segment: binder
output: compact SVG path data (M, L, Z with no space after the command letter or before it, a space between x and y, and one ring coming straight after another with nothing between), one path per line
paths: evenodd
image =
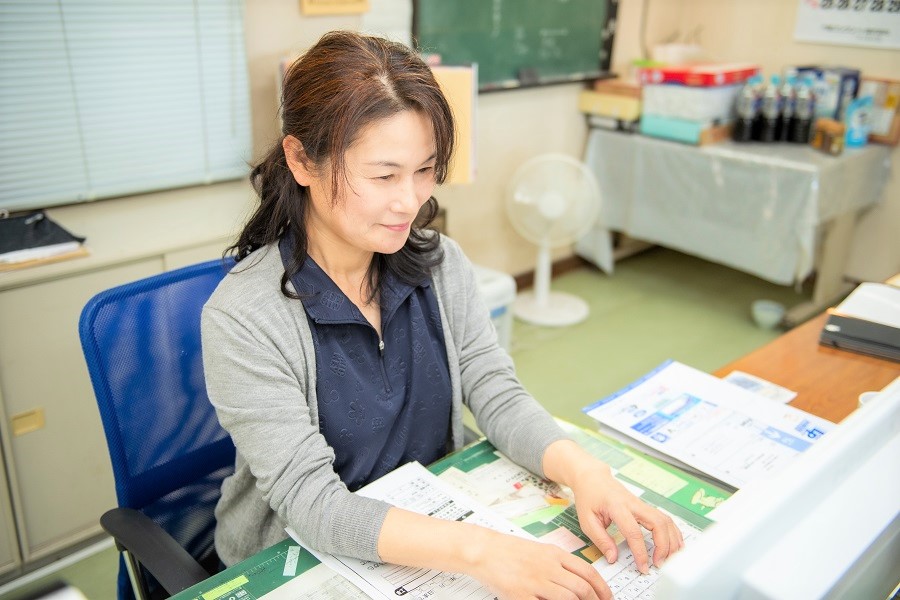
M42 210L27 214L0 218L0 268L4 267L11 268L21 264L47 260L66 255L83 255L82 244L86 238L74 235L49 218Z
M820 336L820 344L900 362L900 289L886 284L864 283L854 290L846 300L833 309L829 309L829 314Z

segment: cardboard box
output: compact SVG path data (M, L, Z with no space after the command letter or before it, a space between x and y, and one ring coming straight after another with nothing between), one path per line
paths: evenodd
M670 65L650 67L642 67L638 69L638 76L642 84L653 83L669 83L693 86L717 86L742 83L754 75L758 74L760 70L758 65L749 63L735 63L731 64L702 64Z

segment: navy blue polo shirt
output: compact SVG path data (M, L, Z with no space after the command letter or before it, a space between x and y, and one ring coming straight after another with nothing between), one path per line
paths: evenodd
M336 455L334 469L352 492L403 464L414 460L427 465L445 454L450 433L451 387L446 351L437 299L428 278L418 285L406 285L388 272L381 283L380 298L383 339L332 279L308 256L302 269L290 279L303 304L315 344L319 428ZM283 239L280 247L283 263L290 255L290 240Z

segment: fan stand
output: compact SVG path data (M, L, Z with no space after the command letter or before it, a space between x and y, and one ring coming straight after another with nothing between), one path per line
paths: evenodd
M550 292L550 284L551 262L549 245L545 243L540 246L536 267L533 291L522 292L517 295L513 305L513 312L516 317L522 320L536 325L558 327L572 325L585 320L589 313L589 307L585 301L573 295L562 292Z

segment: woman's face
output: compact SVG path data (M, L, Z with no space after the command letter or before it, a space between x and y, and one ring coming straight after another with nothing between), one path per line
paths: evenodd
M332 173L329 167L309 176L309 186L312 200L306 223L311 247L326 251L336 249L390 254L401 250L409 235L412 223L421 207L431 196L435 185L434 171L436 148L431 121L420 112L408 110L371 124L361 132L359 138L347 151L345 156L346 182L340 186L337 198L332 198Z

